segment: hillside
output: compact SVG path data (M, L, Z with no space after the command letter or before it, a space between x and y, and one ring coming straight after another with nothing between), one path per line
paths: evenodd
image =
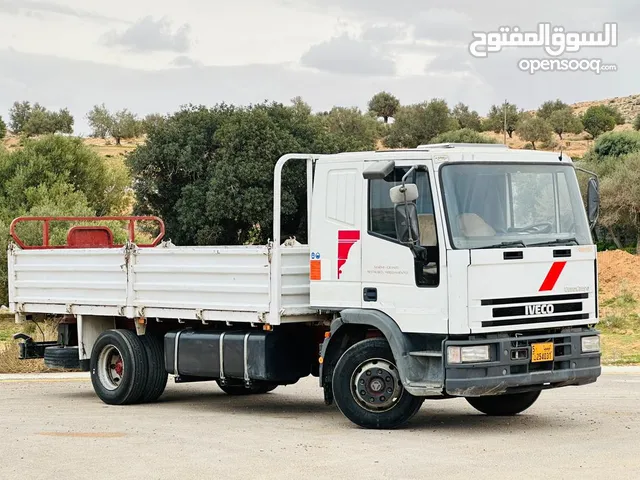
M590 106L599 105L608 105L618 108L625 117L627 124L616 126L615 131L628 130L632 128L630 124L640 112L640 93L628 96L580 102L570 105L577 115L585 112ZM554 135L554 144L542 149L553 150L561 149L573 158L581 158L590 148L593 141L587 133L576 134L569 134L561 141ZM85 138L85 143L101 154L109 158L122 157L145 141L143 137L128 141L124 140L120 146L116 145L114 141L110 139L105 140L93 138ZM507 145L512 148L521 149L527 144L514 133L513 138L507 138ZM19 148L19 138L8 134L3 143L8 150ZM500 142L503 142L503 135L490 132L484 133ZM383 149L382 143L378 142L377 149Z

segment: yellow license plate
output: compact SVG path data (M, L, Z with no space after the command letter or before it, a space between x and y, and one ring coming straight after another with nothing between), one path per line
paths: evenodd
M551 343L542 343L532 344L532 356L531 360L533 363L538 362L543 362L552 361L554 358L554 344L550 342Z

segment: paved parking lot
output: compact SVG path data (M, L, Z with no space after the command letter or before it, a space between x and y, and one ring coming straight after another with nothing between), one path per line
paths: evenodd
M534 407L516 418L491 418L480 415L463 400L429 401L404 429L392 431L372 431L360 429L348 422L335 407L325 407L316 379L309 378L266 395L251 397L228 397L213 383L174 385L171 380L159 404L121 407L103 405L95 396L86 375L72 378L0 376L0 479L255 479L444 479L522 478L533 479L640 479L640 370L608 371L595 385L544 392Z

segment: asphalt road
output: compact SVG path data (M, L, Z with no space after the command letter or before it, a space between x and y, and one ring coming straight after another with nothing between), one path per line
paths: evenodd
M0 479L290 479L474 479L631 479L640 479L640 370L606 373L596 384L544 392L537 403L521 416L509 418L490 418L477 413L463 400L428 401L404 429L392 431L361 430L346 420L335 407L325 407L315 379L306 379L293 386L281 387L267 395L251 397L228 397L213 383L176 385L171 382L158 404L120 407L106 406L95 397L88 378L20 377L0 376Z

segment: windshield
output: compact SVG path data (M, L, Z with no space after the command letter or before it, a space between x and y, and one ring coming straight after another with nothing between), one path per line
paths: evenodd
M486 164L451 164L442 167L442 183L445 205L453 247L459 249L514 246L519 247L542 246L552 244L592 244L575 170L570 165Z

